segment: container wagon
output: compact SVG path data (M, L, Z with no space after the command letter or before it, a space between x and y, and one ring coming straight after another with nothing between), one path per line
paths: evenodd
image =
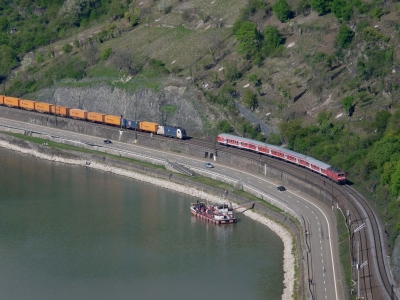
M138 121L127 119L124 118L122 121L123 125L123 127L129 129L140 130L139 125L140 122Z
M9 97L5 96L4 99L4 104L10 107L19 107L19 100L21 99L13 97Z
M109 125L121 126L121 117L112 115L105 115L104 122Z
M68 116L70 108L68 107L56 105L55 105L51 107L51 113L61 116Z
M86 110L76 109L70 109L69 113L69 117L77 119L86 120L88 112Z
M19 103L19 107L27 110L33 110L35 109L35 105L36 101L28 100L24 99L20 99Z
M159 124L145 121L141 121L139 124L139 126L140 130L153 133L157 133L157 131Z
M0 105L3 105L4 103L4 96L2 95L0 95Z
M94 122L103 123L104 123L104 120L105 114L94 112L88 112L87 116L87 120Z
M39 112L50 113L51 113L51 107L55 105L53 105L48 103L39 102L36 102L35 105L35 110Z

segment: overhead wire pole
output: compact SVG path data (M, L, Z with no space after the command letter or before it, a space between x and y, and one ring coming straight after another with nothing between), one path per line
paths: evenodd
M361 269L367 265L367 261L363 262L365 263L360 264L359 255L359 251L360 241L358 241L357 244L357 299L363 299L360 295L360 280L359 275L360 269ZM351 236L351 240L353 240L354 233L358 232L359 231L365 227L366 225L367 224L363 223L355 229L352 233Z

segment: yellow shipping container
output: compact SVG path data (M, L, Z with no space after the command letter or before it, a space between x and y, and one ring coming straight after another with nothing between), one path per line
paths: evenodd
M19 100L21 99L13 97L9 97L5 96L4 99L4 104L8 106L15 107L19 107Z
M157 133L157 131L159 124L150 122L142 121L141 121L139 125L140 130L146 131L148 132Z
M104 123L104 120L105 114L94 112L88 112L87 117L87 119L91 121L96 122Z
M70 109L69 114L70 117L73 118L79 119L86 120L88 112L86 110L76 109Z
M105 118L105 123L107 124L119 126L121 125L121 117L112 115L106 115Z
M55 105L51 107L51 113L62 116L68 116L68 115L70 108L68 107L61 106Z
M51 107L55 105L53 105L48 103L39 102L36 102L35 105L35 109L36 111L50 113L51 111Z

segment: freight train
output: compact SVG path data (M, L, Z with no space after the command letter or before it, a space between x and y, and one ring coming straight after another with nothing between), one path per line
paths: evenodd
M263 154L283 160L311 170L340 184L346 183L346 173L330 165L307 156L281 147L272 145L249 139L228 134L219 134L217 140L221 144L251 151Z
M164 136L178 138L183 140L187 137L185 128L169 126L151 122L126 119L119 116L103 114L103 113L94 112L57 105L12 97L0 95L0 105L4 105L10 107L14 107L43 113L54 114L60 116L103 124L129 129L152 133Z

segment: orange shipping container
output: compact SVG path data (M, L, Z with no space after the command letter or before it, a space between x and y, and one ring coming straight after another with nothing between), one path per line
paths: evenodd
M4 99L4 104L8 106L17 107L19 107L19 100L21 99L13 97L9 97L5 96Z
M67 116L69 112L70 108L68 107L61 106L55 105L51 107L51 113L56 113L58 115L63 116Z
M87 117L87 119L91 121L96 122L104 123L104 120L105 114L93 112L88 112Z
M142 121L141 121L139 125L140 130L146 131L154 133L157 133L157 131L159 124L150 122Z
M51 107L55 105L53 105L48 103L39 102L36 102L35 105L35 109L36 111L50 113L51 111Z
M119 126L121 125L121 118L118 116L110 115L106 115L105 118L105 123L107 124Z
M86 110L76 109L70 109L69 114L70 117L73 118L81 119L86 120L87 116L87 112L88 113Z
M20 108L23 108L29 110L33 110L35 109L35 105L36 101L21 99L19 103Z
M0 95L0 104L4 104L4 96L2 95Z

